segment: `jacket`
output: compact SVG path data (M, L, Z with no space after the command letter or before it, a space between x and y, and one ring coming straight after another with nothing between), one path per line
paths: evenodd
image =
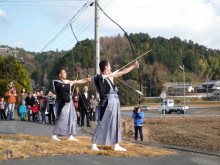
M132 116L134 118L134 122L135 126L141 126L143 123L144 113L141 111L138 112L140 113L133 113Z
M33 96L30 98L27 96L25 100L27 107L29 104L32 108L33 104L35 104L35 98Z
M79 94L79 97L78 108L80 112L84 112L85 111L89 112L90 108L90 95L88 92L87 99L84 93L82 92L83 93Z
M7 105L6 101L2 101L4 102L0 102L0 110L3 103L4 106L4 109L7 109Z
M36 105L35 107L33 107L31 108L32 112L33 113L37 113L38 111L38 109Z
M16 96L13 96L16 94L12 91L10 91L11 96L10 94L9 96L8 90L5 94L6 97L10 97L8 99L8 103L16 103Z
M19 109L19 113L26 113L27 111L27 106L25 105L21 105Z

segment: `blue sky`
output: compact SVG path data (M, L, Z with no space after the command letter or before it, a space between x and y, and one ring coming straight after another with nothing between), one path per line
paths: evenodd
M166 38L170 38L176 36L182 39L191 40L196 43L203 45L209 48L220 49L220 0L140 0L136 1L120 0L100 0L100 6L104 9L106 13L122 26L128 33L138 33L140 32L147 33L152 37L156 37L161 36ZM0 45L8 45L12 47L19 47L29 51L41 51L56 35L82 7L86 3L90 4L94 0L71 0L67 1L55 0L0 0ZM75 33L79 40L82 40L87 38L94 39L94 6L88 6L84 11L77 15L72 24ZM67 50L72 48L76 43L70 28L69 25L66 30L57 37L56 40L46 47L43 51L52 50ZM123 34L119 28L110 21L100 12L100 36L115 36L119 34Z

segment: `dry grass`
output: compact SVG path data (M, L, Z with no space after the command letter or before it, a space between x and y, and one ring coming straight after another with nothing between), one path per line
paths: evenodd
M99 155L122 156L128 157L151 156L175 155L177 153L164 150L148 147L144 145L140 145L128 142L119 143L129 151L125 152L121 152L113 151L113 146L104 146L100 145L99 147L100 151L91 151L91 138L87 137L77 137L79 140L79 142L71 142L66 139L68 138L62 138L61 142L54 141L47 137L34 136L21 134L16 135L0 135L0 161L4 160L13 159L25 159L31 157L48 156L62 154L68 155L73 154L94 154Z
M149 118L144 120L144 141L155 142L166 144L176 145L190 147L194 148L210 150L220 152L220 116L214 116L206 117L200 116L202 117L167 117ZM122 129L123 135L127 138L134 138L133 119L122 119Z

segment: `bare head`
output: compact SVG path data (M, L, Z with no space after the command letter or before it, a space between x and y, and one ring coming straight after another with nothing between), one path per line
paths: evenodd
M22 88L21 91L21 93L25 93L25 88Z
M14 91L14 87L13 88L12 86L11 91Z
M1 102L5 101L4 100L3 96L1 99Z
M36 93L37 96L40 96L40 92L38 90Z
M86 94L88 91L88 86L84 86L83 89L83 90Z
M28 97L31 98L32 97L32 93L28 93Z
M99 63L100 70L102 73L106 73L107 74L111 72L111 67L108 61L106 60L104 60Z
M57 75L59 79L64 80L66 80L67 76L67 74L65 70L63 69L61 69L57 71Z
M75 93L79 93L79 87L75 87Z
M91 95L91 99L94 99L96 97L93 95Z

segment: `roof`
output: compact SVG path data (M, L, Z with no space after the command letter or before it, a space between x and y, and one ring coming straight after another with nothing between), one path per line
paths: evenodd
M220 80L208 80L210 81L205 81L207 82L203 83L203 85L208 85L206 84L211 85L216 85L216 84L220 85Z
M181 86L176 86L173 88L179 89L183 89L184 87L184 86L180 85ZM191 88L189 87L193 88L191 85L186 85L185 84L185 88Z
M216 90L211 93L217 93L215 92L220 93L220 90Z

